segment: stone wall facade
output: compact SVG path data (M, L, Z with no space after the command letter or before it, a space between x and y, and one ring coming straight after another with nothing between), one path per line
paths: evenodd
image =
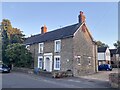
M120 90L120 73L111 73L109 76L109 82L112 88L119 88Z
M32 53L32 56L34 60L34 67L37 67L38 65L38 44L32 44L31 46L30 44L29 50L30 48L30 52Z
M97 72L97 46L93 43L92 39L88 36L88 32L87 31L85 32L81 31L83 30L81 29L79 30L78 30L73 39L74 41L74 51L73 49L74 54L74 58L73 62L74 60L73 67L74 65L73 69L74 68L73 72L74 70L74 75L77 76L89 74L93 74L93 73ZM77 59L78 55L80 57L80 61L79 63Z
M113 68L116 68L120 66L119 64L120 60L119 58L120 58L119 54L113 54L111 58L111 64Z
M54 56L60 56L61 60L61 69L62 71L71 70L72 68L73 57L73 53L72 52L73 48L71 48L72 46L72 40L74 39L70 38L65 38L67 39L62 39L61 42L61 52L59 53L54 52L54 41L50 41L44 42L44 46L43 53L42 54L38 52L39 48L39 44L34 44L30 46L30 51L32 54L34 61L34 67L38 67L38 56L43 56L44 59L44 54L47 53L52 53L52 62L53 62L52 66L52 70L54 70Z
M69 70L73 70L73 38L65 38L67 39L63 39L61 43L62 47L61 48L61 70L64 71Z

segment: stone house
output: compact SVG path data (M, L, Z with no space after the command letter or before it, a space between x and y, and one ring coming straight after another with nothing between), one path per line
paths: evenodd
M99 65L104 64L111 64L110 53L110 52L109 48L105 47L98 47L98 63Z
M118 46L117 50L116 54L117 53L116 55L117 59L116 57L117 63L117 67L120 68L120 46L119 48Z
M110 53L111 63L112 67L117 67L117 63L116 65L117 61L116 63L117 56L116 55L117 49L110 49Z
M56 70L60 71L59 70L63 71L70 70L73 72L74 76L86 75L87 74L92 74L96 72L97 72L97 66L98 68L97 61L97 46L90 33L86 25L85 21L85 17L83 14L83 12L80 12L79 19L79 23L68 26L55 30L48 32L47 31L47 27L45 26L44 25L41 29L41 34L35 35L28 38L26 40L24 43L28 49L32 52L34 60L34 67L37 67L43 70L45 70L49 72Z
M120 65L120 48L116 49L110 49L111 59L111 63L112 67L117 68L118 66L119 63Z

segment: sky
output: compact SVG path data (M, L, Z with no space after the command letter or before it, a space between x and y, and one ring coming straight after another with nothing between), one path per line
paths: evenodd
M44 25L46 25L48 30L49 31L50 31L63 27L74 24L78 23L78 16L80 11L83 11L85 16L86 16L86 23L90 32L95 40L97 41L99 40L109 45L111 47L109 48L114 48L113 43L115 43L118 39L118 3L116 2L2 2L2 18L0 18L1 22L3 18L4 19L9 19L11 22L12 26L18 28L23 31L23 33L27 36L35 35L40 33L40 28ZM0 5L1 7L1 3Z

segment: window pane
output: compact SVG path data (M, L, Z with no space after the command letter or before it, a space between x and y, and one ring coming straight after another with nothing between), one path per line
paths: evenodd
M58 66L57 61L57 57L56 60L56 69Z
M54 51L59 52L60 52L61 44L61 42L60 41L56 41L55 46L56 44L55 48L56 50Z
M39 58L39 67L42 67L42 58Z
M58 68L59 70L60 66L60 58L56 58L56 61L55 68Z
M40 43L39 45L39 49L40 53L43 53L43 43Z
M60 62L58 60L58 68L60 68Z
M80 63L80 58L78 58L78 63Z
M90 59L91 60L89 57L88 62L89 66L91 63Z

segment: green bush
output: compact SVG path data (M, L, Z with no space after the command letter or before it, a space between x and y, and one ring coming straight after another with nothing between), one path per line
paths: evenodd
M14 44L8 45L6 51L5 49L5 54L8 59L9 59L9 63L14 65L16 67L21 67L30 68L33 62L32 55L25 47L24 45L16 43L17 44Z

